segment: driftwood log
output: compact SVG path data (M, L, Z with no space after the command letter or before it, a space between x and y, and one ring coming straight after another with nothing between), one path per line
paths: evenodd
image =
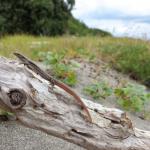
M141 130L133 127L131 120L127 117L125 112L117 109L103 107L103 106L84 99L82 99L86 105L89 111L92 118L92 123L87 121L85 118L85 114L80 107L71 96L64 91L60 88L56 86L53 87L48 81L42 78L42 77L26 67L22 64L16 61L6 59L1 57L0 60L0 105L2 109L12 112L16 117L16 119L24 125L28 127L46 132L46 133L63 139L69 142L76 144L89 150L150 150L150 132Z

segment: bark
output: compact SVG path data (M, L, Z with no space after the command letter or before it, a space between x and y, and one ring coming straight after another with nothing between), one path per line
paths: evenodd
M19 122L28 127L46 132L46 133L63 139L78 145L86 149L91 150L150 150L150 132L140 130L133 126L131 121L126 115L126 113L120 110L112 108L107 108L101 105L85 99L82 99L89 111L92 118L92 123L86 120L86 115L81 108L71 96L60 88L56 86L53 87L48 81L44 79L34 72L18 62L4 58L0 58L0 102L1 108L14 113Z

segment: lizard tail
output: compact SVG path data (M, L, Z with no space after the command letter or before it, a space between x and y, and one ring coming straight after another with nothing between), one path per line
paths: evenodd
M79 105L80 103L80 105L85 112L86 112L88 121L91 122L92 122L92 119L90 114L86 106L79 96L68 86L65 84L57 80L56 82L55 80L55 85L56 85L64 90L75 98L78 103Z

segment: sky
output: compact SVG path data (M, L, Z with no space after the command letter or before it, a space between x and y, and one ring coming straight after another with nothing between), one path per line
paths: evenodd
M150 0L76 0L76 4L73 11L72 10L73 15L81 21L88 25L89 27L98 28L111 32L114 36L127 36L131 37L148 38L150 39Z

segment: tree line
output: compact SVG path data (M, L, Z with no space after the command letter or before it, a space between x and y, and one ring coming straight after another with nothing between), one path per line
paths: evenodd
M27 34L40 35L45 35L49 36L62 35L66 33L73 34L77 34L77 31L79 34L78 28L87 32L89 32L90 31L84 29L88 28L82 23L77 20L72 16L71 12L75 4L75 0L0 0L0 34L1 36L7 34L18 34L23 33Z

